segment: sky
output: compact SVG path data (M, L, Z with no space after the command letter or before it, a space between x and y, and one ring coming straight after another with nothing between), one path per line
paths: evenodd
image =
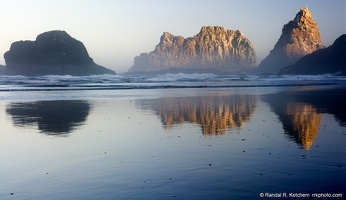
M98 64L114 70L118 73L126 72L133 64L133 59L141 53L152 51L158 43L163 32L168 32L185 37L192 37L198 33L202 26L220 26L232 30L240 30L251 42L257 54L257 64L268 55L281 35L282 26L294 18L300 9L307 6L318 25L323 45L330 46L338 36L346 33L346 0L212 0L97 0L10 0L0 0L1 9L0 14L0 64L5 65L3 55L10 47L13 42L23 40L35 40L37 35L47 31L56 30L64 30L73 37L83 43L87 49L90 56Z

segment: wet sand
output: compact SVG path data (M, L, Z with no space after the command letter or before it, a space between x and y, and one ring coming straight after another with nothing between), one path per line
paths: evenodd
M345 165L346 149L345 141L346 133L346 113L343 104L346 100L346 91L345 87L325 86L305 87L232 88L212 89L181 89L109 91L38 92L34 94L26 92L1 93L0 112L1 129L0 152L0 199L197 199L257 199L262 194L300 193L312 195L314 193L341 193L346 190L344 182L346 175Z

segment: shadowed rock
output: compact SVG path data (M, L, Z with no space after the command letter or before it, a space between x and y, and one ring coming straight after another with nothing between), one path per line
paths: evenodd
M5 53L4 56L6 64L6 74L31 75L46 75L50 74L55 75L80 75L103 74L115 74L115 72L104 67L97 65L89 55L83 43L73 38L64 31L58 31L56 30L43 33L37 36L36 41L19 41L12 43L10 50Z
M334 44L327 48L318 50L310 54L305 56L296 62L294 65L288 66L280 70L279 74L312 74L310 75L319 74L334 73L340 75L346 75L346 33L335 40Z

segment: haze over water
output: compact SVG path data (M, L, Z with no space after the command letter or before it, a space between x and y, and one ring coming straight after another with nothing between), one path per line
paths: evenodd
M345 78L331 75L311 76L223 76L211 74L166 74L147 77L137 76L98 76L82 77L60 76L28 77L0 77L0 117L2 138L0 142L0 199L231 199L258 199L261 194L290 193L312 194L316 193L345 194L345 152L346 121L344 105L346 98Z

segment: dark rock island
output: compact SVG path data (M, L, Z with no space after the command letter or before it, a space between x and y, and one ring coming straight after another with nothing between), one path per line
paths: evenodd
M280 74L321 74L332 73L340 75L346 75L346 33L335 40L333 44L327 48L318 50L310 54L305 56L299 60L293 65L284 68L280 70Z
M160 43L156 46L155 50L149 53L143 53L134 58L134 65L130 68L129 72L135 73L138 72L193 72L239 72L256 67L256 56L255 51L250 41L239 31L227 30L222 27L214 26L206 26L201 28L200 32L195 37L185 38L181 36L175 36L167 32L166 32L161 36Z
M284 25L281 36L268 56L262 61L258 67L258 73L266 73L275 74L279 72L279 70L286 66L294 64L297 61L304 56L324 47L321 42L320 34L318 28L317 23L314 21L308 8L303 8L297 13L295 18Z
M83 43L73 38L64 31L58 31L56 30L43 33L37 36L36 41L19 41L12 43L10 50L5 53L4 55L6 66L2 73L10 75L78 75L113 74L116 72L96 64L89 55Z

